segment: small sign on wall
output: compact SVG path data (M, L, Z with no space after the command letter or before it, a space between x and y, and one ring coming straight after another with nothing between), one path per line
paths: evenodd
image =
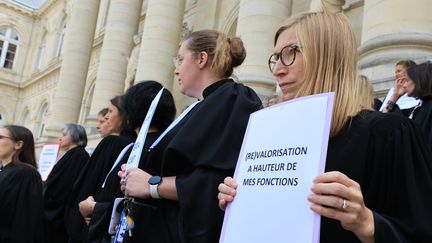
M56 163L60 145L58 144L45 144L43 147L41 152L39 158L38 170L41 176L43 181L45 181Z

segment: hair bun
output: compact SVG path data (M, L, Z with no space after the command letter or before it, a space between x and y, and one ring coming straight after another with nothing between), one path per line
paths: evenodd
M237 37L233 37L231 38L227 38L229 43L232 60L232 66L235 67L236 67L242 64L246 56L246 50L241 39Z

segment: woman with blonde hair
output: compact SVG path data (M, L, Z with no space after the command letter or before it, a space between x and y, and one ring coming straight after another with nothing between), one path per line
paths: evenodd
M277 31L275 38L275 51L269 59L269 65L281 88L286 99L327 92L335 92L335 97L330 136L327 154L325 173L317 176L313 181L312 192L308 198L311 210L321 215L320 243L355 242L430 242L432 238L430 227L432 223L432 212L428 209L432 202L432 165L432 154L424 144L422 134L407 118L397 115L380 113L372 111L370 99L364 98L361 91L362 87L357 69L357 48L353 32L346 17L341 14L320 12L303 14L290 18L288 22ZM224 210L227 203L234 199L237 185L233 179L229 177L219 187L219 206Z
M361 96L362 96L368 101L366 102L371 102L372 106L373 107L375 111L379 111L379 110L382 105L382 101L377 98L375 98L373 85L368 77L364 75L360 75L360 80L362 83L363 87L361 90Z

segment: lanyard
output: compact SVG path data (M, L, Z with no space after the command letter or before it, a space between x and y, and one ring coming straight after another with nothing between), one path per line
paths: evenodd
M123 150L120 153L110 170L105 178L103 185L102 183L102 188L105 188L105 184L107 179L108 181L108 177L114 169L123 158L127 151L130 147L131 145L132 147L133 143L128 144L125 148L124 146Z
M149 151L153 149L171 129L177 125L189 112L195 105L196 105L201 101L197 101L192 104L179 115L169 126L157 139L154 143L150 146Z
M108 177L117 165L122 159L126 153L127 151L134 143L130 143L129 145L125 146L121 152L118 156L115 162L110 170L107 175L102 185L102 188L106 187L105 186L106 180L107 182Z
M138 167L140 159L148 131L150 126L151 121L156 109L164 88L162 88L153 100L148 110L145 118L143 122L139 133L133 147L130 155L127 162L126 166L126 170L127 172L130 168L134 168Z

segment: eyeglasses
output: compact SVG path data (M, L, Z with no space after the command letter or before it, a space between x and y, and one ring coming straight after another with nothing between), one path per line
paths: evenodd
M10 137L6 136L0 135L0 140L3 139L9 139L13 141L14 139Z
M295 60L296 56L296 53L300 51L302 47L296 44L291 44L282 48L280 52L279 53L275 53L271 55L268 61L269 68L272 73L278 60L280 60L283 65L285 66L289 66L293 64Z

